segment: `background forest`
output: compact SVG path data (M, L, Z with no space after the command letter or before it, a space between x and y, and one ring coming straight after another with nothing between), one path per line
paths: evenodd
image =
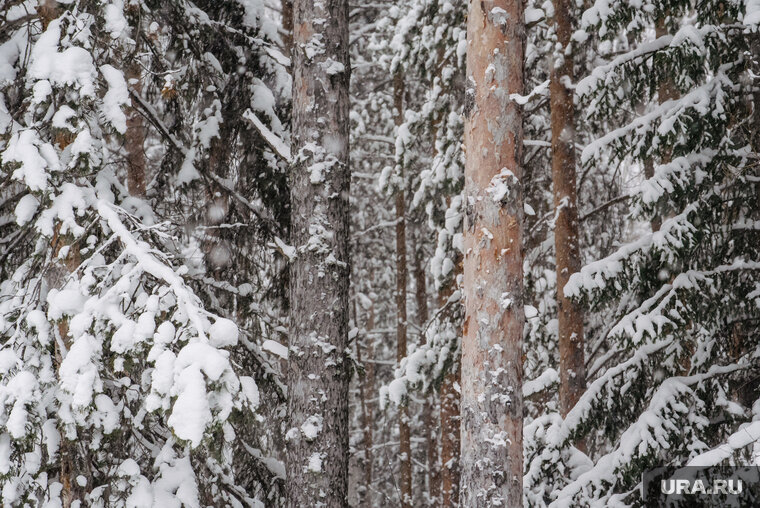
M483 0L363 0L0 0L0 497L4 507L397 506L641 506L641 473L657 465L760 464L760 2L756 0Z

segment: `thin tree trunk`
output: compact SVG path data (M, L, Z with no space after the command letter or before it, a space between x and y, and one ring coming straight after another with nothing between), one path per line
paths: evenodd
M76 442L67 437L65 430L60 429L60 443L58 453L60 463L59 480L62 486L61 493L62 508L71 508L73 503L82 501L82 495L75 479L77 472L75 465L77 452ZM61 288L67 276L77 268L80 258L78 245L73 245L60 236L60 224L56 226L51 244L54 262L48 271L46 277L49 288ZM67 351L71 345L68 321L63 319L57 326L60 340L55 342L55 349L56 369L60 368L66 352L61 347L61 343ZM43 31L59 14L57 0L43 0L37 8L37 13L40 19ZM69 245L69 251L62 263L57 259L61 249ZM69 139L62 139L58 146L62 149L69 143Z
M660 81L657 86L658 96L658 103L661 104L669 100L677 98L678 94L672 79L667 78ZM667 35L668 31L665 22L665 17L660 17L656 20L655 29L655 34L658 38ZM654 160L650 157L645 161L644 170L646 179L651 179L654 175ZM662 224L662 217L656 213L651 220L651 228L654 232L659 231ZM667 151L662 154L661 163L668 163L671 159L671 154Z
M674 81L669 75L657 83L658 104L662 104L670 100L678 99L679 93ZM696 346L694 342L690 340L686 340L682 342L683 350L682 356L679 362L680 370L680 375L686 375L691 372L692 363L692 359ZM655 34L658 38L668 35L668 27L666 23L668 16L667 11L665 15L658 17L655 24ZM653 232L659 231L662 225L663 219L658 210L653 217L651 221L651 227ZM672 152L670 147L663 147L660 157L660 164L666 164L672 161ZM650 157L645 164L645 177L649 179L654 177L654 161Z
M77 441L69 438L65 430L61 428L59 449L61 494L62 508L69 508L83 502L85 493L76 481L76 477L85 473L76 466L80 462ZM81 258L78 244L72 242L69 237L60 235L60 223L55 229L52 244L54 262L47 273L47 282L51 288L62 288L68 276L76 270L81 262ZM57 327L60 340L55 342L55 356L58 370L65 358L66 352L72 347L68 320L64 319L58 323ZM62 261L58 260L59 253L65 246L70 249Z
M137 110L133 98L131 107L127 109L127 130L125 134L125 147L127 154L127 186L130 196L145 197L146 189L146 161L144 147L145 133L142 116ZM140 96L142 90L141 75L141 68L134 55L126 70L126 78L129 86L133 92Z
M371 493L372 477L372 467L373 455L372 451L373 441L373 431L372 433L373 418L372 409L367 400L367 394L374 394L374 366L372 354L371 340L367 334L367 340L370 344L369 348L368 361L365 367L363 379L359 383L362 425L363 429L364 461L364 490L360 492L360 505L368 508L372 508L372 497ZM375 315L373 305L369 311L369 315L365 327L368 331L374 328ZM360 365L364 365L362 358L360 341L356 340L356 347L357 361Z
M522 169L523 121L520 106L510 99L510 94L523 94L523 67L525 36L522 0L496 0L486 2L470 1L467 34L467 87L465 99L465 174L464 281L465 315L462 350L461 504L467 508L499 506L517 507L522 505L522 429L523 411L522 388L522 339L524 323L522 254L523 222Z
M288 507L320 506L332 508L347 507L348 473L348 400L350 365L345 356L348 345L348 297L349 275L348 237L349 228L348 211L349 176L348 157L349 97L348 0L319 1L315 0L294 0L293 83L293 159L290 178L291 198L291 243L298 251L290 267L290 331L288 385L288 409L286 498Z
M44 0L39 3L37 9L37 13L40 19L42 26L42 31L46 30L50 22L57 18L59 14L58 9L58 0Z
M575 140L573 93L570 87L574 79L571 45L572 26L570 10L572 6L570 0L554 0L554 20L559 46L556 51L550 78L552 142L552 170L554 201L556 222L554 231L556 259L560 375L559 398L561 415L565 416L576 403L586 388L584 353L583 313L581 307L565 296L563 290L571 275L579 271L581 267L579 240L579 226L576 191Z
M282 0L281 4L282 8L282 12L283 44L286 55L290 56L292 52L293 34L293 0Z
M441 466L440 470L441 484L441 507L446 508L459 506L460 484L460 451L461 447L460 428L460 417L461 395L460 391L461 377L461 355L454 359L454 364L443 378L440 389L440 418ZM448 303L451 297L457 289L458 282L463 270L461 256L457 255L454 272L440 290L438 297L439 308L444 308ZM444 318L456 320L450 324L461 331L461 312L444 312Z
M369 508L374 507L372 487L374 477L373 464L374 456L373 452L374 438L373 434L374 416L374 410L373 403L368 401L367 404L367 426L365 429L365 449L367 453L367 468L365 471L365 481L367 485L366 506ZM369 394L376 394L376 384L375 380L376 376L375 365L373 361L375 357L374 338L368 334L367 356L368 362L365 373L365 391ZM375 326L376 320L375 311L373 306L367 327L368 331L373 330Z
M445 508L459 506L460 478L460 391L456 388L460 385L461 369L458 361L456 366L445 376L441 384L440 393L441 445L441 506Z
M395 194L396 227L396 297L397 319L396 327L397 335L397 364L407 355L407 283L408 273L406 247L405 197L403 179L403 167L401 167L400 185ZM408 403L403 403L399 409L399 431L400 445L399 449L400 463L400 482L401 506L405 508L412 508L412 478L411 455L410 432L408 410ZM403 75L397 71L394 75L394 104L397 128L403 123L403 110L404 84Z
M752 109L752 127L751 144L753 151L760 153L760 80L757 76L760 76L760 34L754 33L751 39L750 45L751 63L750 68L754 76L753 78ZM760 197L760 192L757 196Z
M436 410L435 392L433 391L426 399L423 411L423 421L426 446L426 454L428 473L427 477L428 483L428 496L430 503L434 505L438 503L438 497L440 493L440 475L438 465L438 446L437 433L433 431L436 427L435 408ZM426 343L426 337L424 333L425 327L429 318L425 269L424 268L424 253L421 239L418 237L414 258L415 297L417 314L417 320L420 331L419 343L422 345Z

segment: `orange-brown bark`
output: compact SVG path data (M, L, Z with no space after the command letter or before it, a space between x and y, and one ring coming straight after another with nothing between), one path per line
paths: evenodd
M403 166L400 177L401 182L395 193L396 232L396 296L397 318L396 326L397 332L397 363L407 356L407 286L408 272L406 246L406 223L405 198L403 182ZM405 402L399 409L400 465L400 484L401 506L405 508L412 508L412 475L410 430L409 425L408 406ZM403 112L404 84L403 75L397 71L394 75L394 104L397 127L403 123Z
M129 195L143 197L146 192L146 159L144 150L145 132L142 115L138 112L132 98L132 106L127 109L127 130L125 134L125 147L127 154L127 186ZM129 86L133 92L139 95L142 89L140 65L136 62L136 57L133 57L133 62L127 66L126 78Z
M37 7L37 13L40 19L42 26L43 31L47 29L49 23L57 17L59 13L58 8L58 4L57 0L42 0Z
M435 414L436 404L436 397L434 392L427 397L423 410L423 421L426 446L426 454L428 473L428 496L432 503L436 503L440 494L440 471L438 465L438 444L437 433L433 431L437 427ZM420 331L420 344L424 344L426 340L424 332L429 317L427 297L426 278L423 260L424 251L418 244L414 256L415 299L417 314L417 320Z
M78 452L76 442L70 439L62 429L60 435L59 455L60 463L60 481L62 486L61 499L63 508L70 508L77 502L82 503L85 494L76 482L75 478L80 472L76 468ZM67 276L74 272L81 262L81 258L78 244L72 242L68 236L60 234L60 223L55 229L51 244L55 261L48 272L48 283L52 287L61 288ZM60 340L55 342L55 354L58 369L64 358L64 351L61 346L61 343L67 351L71 346L68 320L64 319L59 322L57 326ZM58 260L60 252L64 248L69 248L62 262Z
M467 80L464 139L466 152L465 175L464 280L465 313L461 368L461 505L469 508L497 506L522 506L522 338L524 322L522 252L523 227L522 164L523 125L521 107L509 96L523 93L523 67L525 36L522 1L514 0L470 1L467 31Z
M552 170L554 201L556 222L554 231L556 260L558 317L558 334L560 361L559 403L561 413L564 417L576 403L586 388L586 375L584 349L583 315L582 308L564 295L563 289L572 274L578 272L581 267L579 239L579 226L576 191L575 136L573 93L570 87L574 78L571 45L572 25L570 11L572 7L570 0L554 0L554 22L559 45L552 66L550 80L550 94L552 137Z
M286 55L290 56L293 39L293 0L282 0L282 13L283 44Z
M445 376L442 382L440 390L441 449L441 468L440 472L441 482L441 506L446 508L459 506L460 478L460 394L456 386L460 384L461 371L458 362L456 368Z
M460 416L461 396L459 388L461 381L461 357L454 358L454 366L443 378L440 389L440 497L440 506L446 508L459 506L460 480L460 461L461 443ZM438 297L438 308L444 308L457 288L458 281L462 273L462 261L461 256L457 256L453 274L440 289ZM451 319L455 316L461 316L459 312L444 312L444 318Z
M678 92L672 79L668 77L659 81L657 85L658 101L661 104L667 101L678 97ZM656 20L655 29L655 34L658 38L667 35L668 31L665 18L661 16ZM654 161L651 157L645 160L644 171L645 178L649 179L654 176ZM662 217L656 214L652 218L650 224L653 231L659 231L662 224ZM667 150L662 154L661 163L668 163L671 159L671 155Z

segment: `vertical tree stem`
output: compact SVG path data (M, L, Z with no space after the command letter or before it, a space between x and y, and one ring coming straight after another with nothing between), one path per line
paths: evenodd
M348 295L349 275L348 236L349 231L348 200L350 176L348 162L349 101L348 0L295 0L293 14L293 158L290 178L292 222L291 227L291 243L298 251L290 267L290 298L291 312L288 381L288 405L289 427L287 434L286 494L288 508L301 508L305 506L338 508L347 506L348 472L348 392L351 368L346 358L348 343Z
M465 100L465 182L464 277L465 316L462 347L461 420L461 505L467 507L522 506L522 431L523 411L522 388L522 340L524 324L522 250L523 228L522 165L523 128L522 109L509 95L523 93L523 69L525 34L522 1L516 0L470 1L467 32L467 86Z
M556 260L560 375L559 398L561 415L565 416L584 392L586 384L584 346L583 313L581 307L565 296L563 289L572 274L578 272L581 266L576 185L574 111L572 86L573 76L571 2L567 0L554 0L554 22L558 45L552 64L550 76L550 95L552 138L552 173L555 215L556 219L554 232Z
M406 220L404 178L404 172L403 163L398 166L399 174L399 187L395 190L396 236L396 297L397 319L396 325L397 345L397 363L407 356L407 284L408 274L406 246ZM400 482L401 506L405 508L412 508L412 474L410 432L408 410L408 403L404 402L399 408L400 468ZM404 81L402 72L395 72L394 77L394 105L396 117L395 121L397 128L403 123L404 113Z

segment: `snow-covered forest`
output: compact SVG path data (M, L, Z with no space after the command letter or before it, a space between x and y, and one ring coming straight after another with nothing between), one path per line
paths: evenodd
M760 0L0 0L0 501L9 507L289 507L575 507L642 506L642 473L660 465L760 465Z

